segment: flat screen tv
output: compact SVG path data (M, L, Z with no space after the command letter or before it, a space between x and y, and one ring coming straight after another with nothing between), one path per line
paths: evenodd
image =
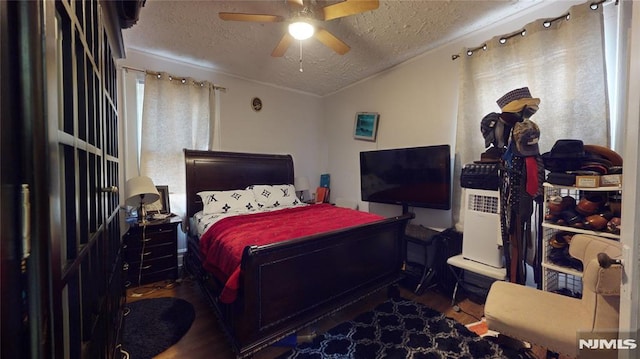
M366 151L360 153L361 200L371 202L403 205L403 211L407 206L447 210L451 209L451 172L450 145L438 145L432 146Z

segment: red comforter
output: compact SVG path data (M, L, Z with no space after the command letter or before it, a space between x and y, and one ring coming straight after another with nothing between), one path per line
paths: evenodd
M336 207L329 204L318 204L309 206L289 208L273 212L265 212L224 218L212 225L200 238L200 249L205 258L203 265L205 269L212 273L226 284L219 299L224 303L232 303L236 298L239 286L241 258L245 247L255 245L264 245L319 233L358 225L376 221L385 218L378 215L344 208Z

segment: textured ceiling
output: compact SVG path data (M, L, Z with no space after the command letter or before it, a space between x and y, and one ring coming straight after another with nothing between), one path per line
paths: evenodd
M295 41L282 58L276 58L269 56L286 30L287 22L275 23L262 23L223 21L217 15L220 11L233 12L274 14L288 17L289 9L286 0L235 1L187 1L147 0L137 23L123 32L125 48L132 49L208 67L227 74L323 96L382 71L454 39L492 24L501 19L531 6L535 1L480 0L476 1L382 0L378 9L348 17L322 22L322 26L349 45L352 50L340 56L313 38L301 42ZM337 1L304 0L315 1L321 6ZM302 66L304 71L300 72L300 44L302 48Z

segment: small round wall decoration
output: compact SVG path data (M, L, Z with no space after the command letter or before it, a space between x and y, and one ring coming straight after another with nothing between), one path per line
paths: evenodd
M251 105L253 110L257 112L261 110L263 105L261 99L257 97L254 97L251 101Z

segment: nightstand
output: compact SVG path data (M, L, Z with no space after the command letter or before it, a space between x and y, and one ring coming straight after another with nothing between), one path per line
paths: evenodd
M158 281L178 278L177 243L177 227L181 222L181 217L173 216L163 220L153 220L144 225L138 223L131 225L129 229L123 236L122 252L126 270L127 286L137 286Z

